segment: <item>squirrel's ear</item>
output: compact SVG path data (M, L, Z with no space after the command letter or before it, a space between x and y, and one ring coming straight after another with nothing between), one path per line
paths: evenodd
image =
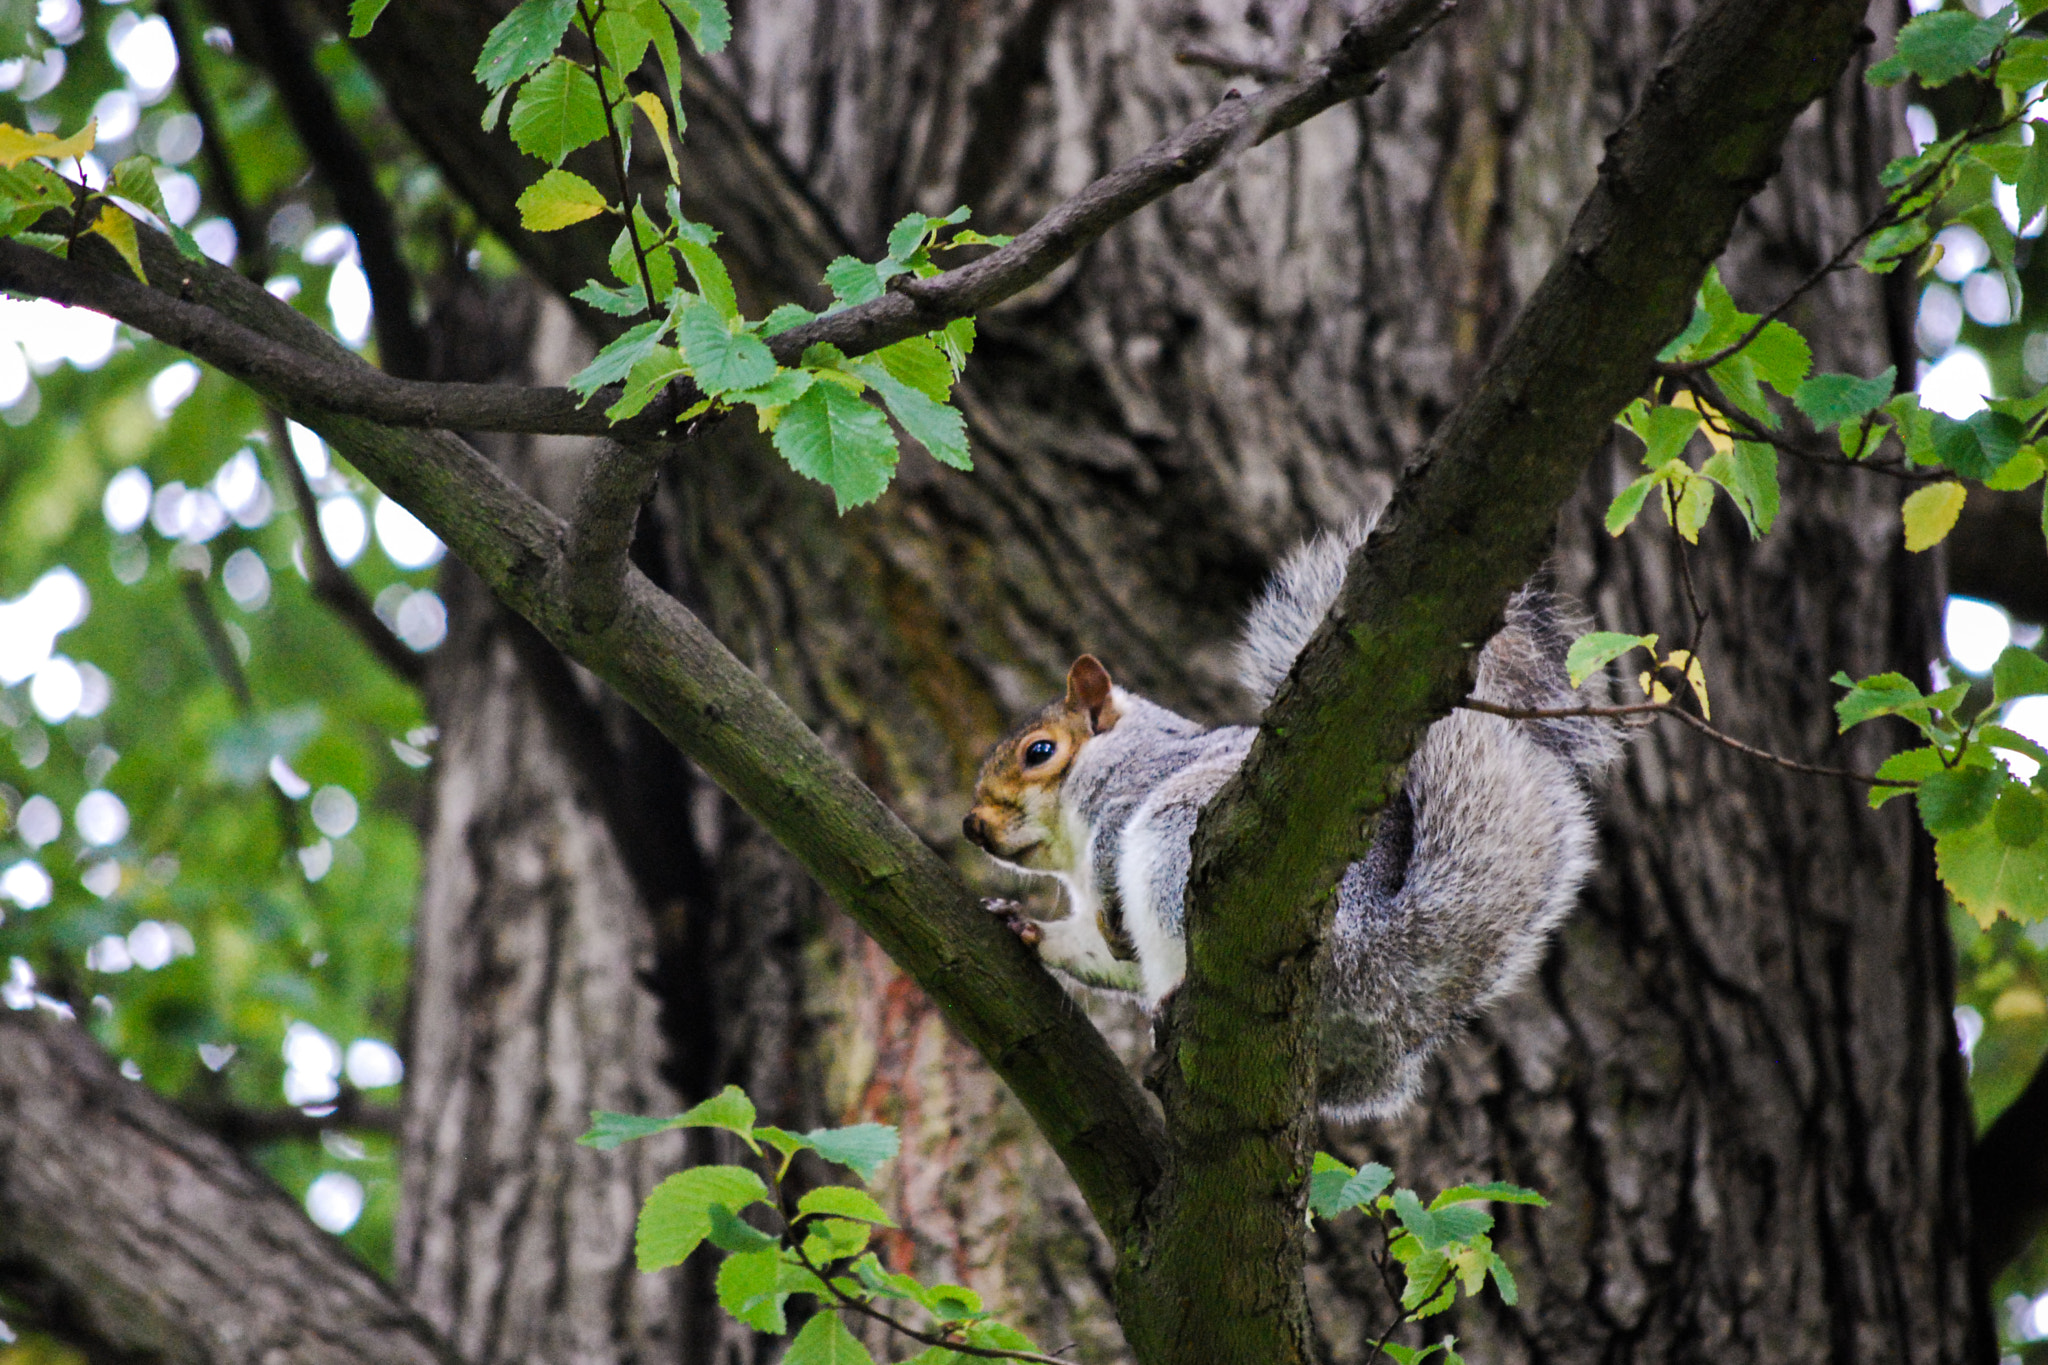
M1083 654L1070 666L1066 701L1067 709L1087 714L1094 734L1110 730L1120 717L1112 696L1112 682L1107 670L1094 656Z

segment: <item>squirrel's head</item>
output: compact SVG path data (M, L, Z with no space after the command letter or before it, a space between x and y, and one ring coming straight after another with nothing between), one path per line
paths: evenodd
M1082 853L1061 814L1060 789L1085 744L1115 726L1120 714L1109 673L1093 655L1083 655L1069 668L1066 696L1045 706L992 748L978 773L974 806L962 822L965 837L999 860L1028 871L1055 872L1073 869Z

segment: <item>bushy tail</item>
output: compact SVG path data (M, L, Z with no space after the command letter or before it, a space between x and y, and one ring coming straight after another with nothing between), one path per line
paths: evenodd
M1306 644L1326 615L1341 589L1349 556L1369 535L1378 517L1377 510L1301 543L1279 566L1258 601L1248 611L1238 650L1240 680L1262 709L1269 704Z
M1459 1026L1527 977L1594 863L1594 827L1587 779L1620 752L1619 730L1610 722L1591 718L1517 721L1461 708L1432 726L1410 763L1404 791L1383 815L1372 847L1340 883L1324 997L1319 1099L1326 1115L1349 1119L1386 1116L1404 1107L1420 1087L1423 1063ZM1263 706L1269 702L1339 592L1350 553L1370 534L1374 518L1364 518L1305 543L1285 561L1248 617L1239 652L1241 680ZM1542 584L1530 584L1509 600L1502 628L1479 655L1474 695L1499 705L1540 710L1572 709L1605 701L1596 684L1573 690L1563 660L1579 625Z

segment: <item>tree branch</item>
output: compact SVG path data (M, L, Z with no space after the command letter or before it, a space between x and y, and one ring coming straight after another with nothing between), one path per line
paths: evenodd
M610 623L622 604L628 557L640 513L653 493L662 464L676 449L672 443L643 442L626 445L604 440L591 451L569 529L565 566L566 589L571 616L581 629L598 629ZM701 426L700 418L684 436L693 437Z
M154 1360L250 1362L277 1360L336 1365L460 1365L459 1358L403 1300L335 1240L312 1225L295 1203L267 1178L145 1086L123 1079L82 1028L39 1011L0 1010L0 1287L25 1282L50 1324L127 1355Z
M1267 712L1247 762L1202 813L1190 886L1188 976L1168 1006L1169 1040L1159 1085L1174 1146L1145 1274L1119 1269L1124 1329L1141 1358L1224 1358L1214 1342L1234 1335L1241 1359L1307 1359L1306 1308L1299 1300L1302 1200L1314 1135L1320 955L1341 870L1362 852L1422 733L1466 696L1478 644L1494 634L1509 596L1543 564L1559 510L1604 439L1613 415L1650 382L1657 350L1688 321L1698 281L1725 246L1739 209L1768 178L1792 118L1834 83L1857 43L1866 0L1725 0L1706 7L1675 42L1627 121L1609 140L1601 173L1557 259L1472 391L1439 429L1367 542L1353 557L1340 598ZM1215 1293L1218 1246L1233 1258L1283 1264L1294 1301L1254 1298L1274 1281L1245 1279L1246 1298Z

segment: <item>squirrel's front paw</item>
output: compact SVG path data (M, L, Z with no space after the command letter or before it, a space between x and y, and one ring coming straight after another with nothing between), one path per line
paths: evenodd
M990 897L982 900L982 909L1000 917L1005 927L1018 937L1026 946L1035 947L1042 941L1043 933L1040 923L1025 916L1022 904L1005 898Z

